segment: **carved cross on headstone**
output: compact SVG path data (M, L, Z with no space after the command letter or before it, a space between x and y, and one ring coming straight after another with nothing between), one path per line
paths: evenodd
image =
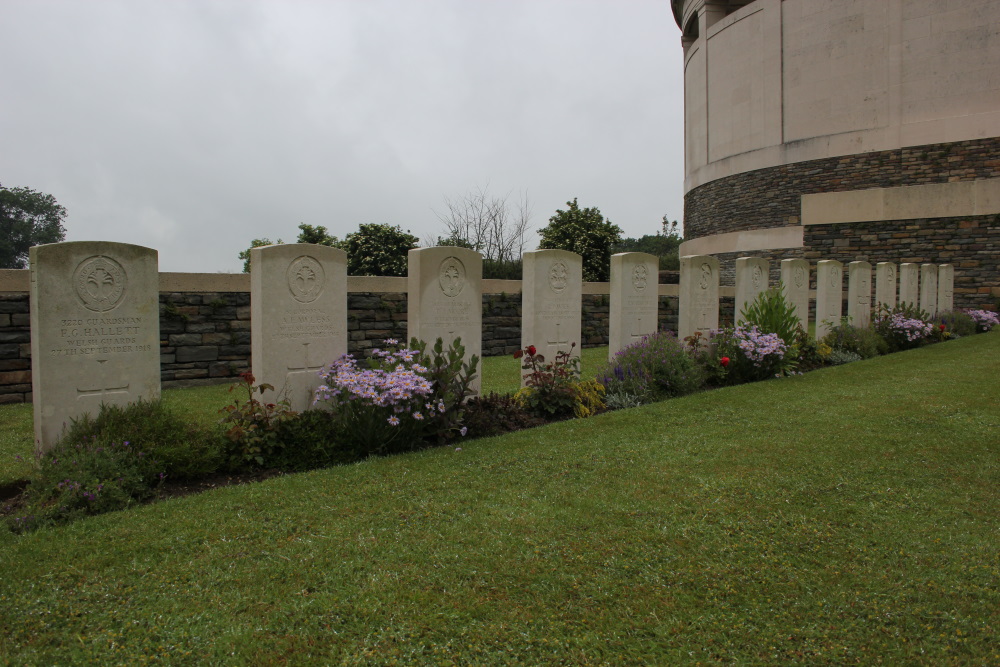
M308 372L316 372L324 367L322 364L317 366L309 365L309 342L303 342L303 361L301 366L287 366L286 369L289 375Z
M128 393L130 384L126 384L123 386L109 386L90 389L83 389L77 388L77 397L82 398L98 396L102 399L109 394L122 393Z
M633 339L640 339L647 334L642 330L642 315L637 315L633 326L630 335ZM638 331L640 333L635 333Z
M569 341L565 336L560 334L560 323L556 323L556 329L555 340L547 340L548 345L569 345Z

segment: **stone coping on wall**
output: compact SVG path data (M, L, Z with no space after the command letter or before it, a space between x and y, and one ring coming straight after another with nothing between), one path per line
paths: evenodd
M236 292L250 292L250 274L160 272L160 292L213 293ZM347 291L351 293L405 293L407 289L407 277L348 276ZM29 269L2 269L0 273L0 293L27 293L30 287ZM484 279L482 283L483 294L514 294L521 292L521 280ZM583 282L582 294L610 294L610 284L602 282ZM679 285L660 284L658 293L662 296L679 296Z

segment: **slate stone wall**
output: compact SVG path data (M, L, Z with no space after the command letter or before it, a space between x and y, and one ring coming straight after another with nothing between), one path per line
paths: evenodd
M160 294L161 381L164 388L228 382L250 367L250 294L246 292L166 292ZM0 293L0 403L31 402L31 383L29 294L25 293ZM386 338L407 339L407 298L405 293L349 293L348 298L348 349L352 354L362 355L371 348L382 345ZM513 354L520 346L521 294L483 294L483 355L490 356ZM608 345L608 295L585 294L583 298L583 347ZM677 330L677 298L660 296L660 326Z

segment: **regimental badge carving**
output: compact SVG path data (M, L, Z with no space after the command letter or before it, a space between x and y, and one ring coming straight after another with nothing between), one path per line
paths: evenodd
M763 282L763 273L761 267L758 265L753 265L751 273L751 281L754 291L761 291L761 287Z
M633 274L632 276L634 288L638 291L642 291L646 288L648 280L648 267L644 264L637 264L633 269Z
M309 303L317 299L322 292L325 285L325 273L320 262L311 256L304 255L297 258L291 262L286 272L287 284L293 298L300 303Z
M449 297L457 297L462 291L466 282L466 270L463 263L456 257L450 256L441 262L439 273L439 284L443 293Z
M842 281L840 272L839 268L834 267L830 269L830 275L829 284L831 288L842 288Z
M549 284L551 289L557 293L561 293L566 287L568 283L568 267L562 262L555 262L550 266L549 277Z
M894 266L890 265L885 268L885 275L888 281L895 281L895 270Z
M701 265L701 275L699 283L699 288L706 291L710 286L713 274L712 266L706 262Z
M127 284L127 276L125 271L119 263L109 257L98 255L89 258L82 261L75 270L73 279L77 294L85 308L97 312L104 312L115 308L121 301L125 293Z
M804 268L800 266L795 266L793 272L793 279L794 283L797 288L801 288L804 286L806 279L806 272Z

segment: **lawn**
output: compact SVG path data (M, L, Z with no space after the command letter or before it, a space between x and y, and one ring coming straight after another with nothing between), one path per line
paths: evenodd
M161 658L173 664L391 664L616 664L773 663L812 664L995 664L1000 661L1000 560L998 554L1000 455L1000 334L992 333L789 378L731 388L493 438L212 491L20 536L1 534L0 656L12 664L139 664ZM167 395L181 405L209 403L205 389Z

